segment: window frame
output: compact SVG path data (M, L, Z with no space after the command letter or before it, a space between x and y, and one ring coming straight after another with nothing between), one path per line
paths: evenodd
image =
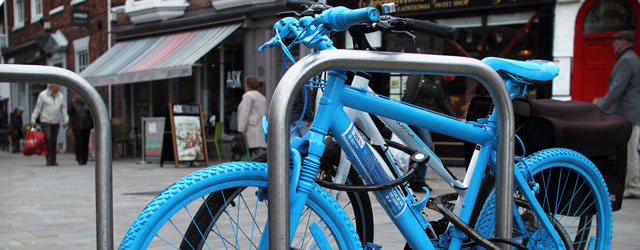
M80 38L73 41L74 49L74 57L75 73L79 73L90 65L90 55L89 44L90 36L85 36L87 37ZM85 62L83 63L80 62Z
M41 20L42 20L44 11L43 8L43 0L31 0L31 20L30 18L31 23L35 23ZM39 8L39 12L38 14L38 10Z
M13 21L14 21L12 30L14 31L23 28L25 24L25 16L24 12L25 7L24 2L26 0L13 0Z

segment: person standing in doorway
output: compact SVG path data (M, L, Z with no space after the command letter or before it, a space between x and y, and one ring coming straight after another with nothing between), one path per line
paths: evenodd
M266 152L267 145L263 138L262 125L262 117L266 116L267 112L267 104L265 96L258 90L260 87L260 83L256 77L252 76L248 76L244 78L244 84L245 92L238 107L237 120L238 131L244 135L252 157L258 156Z
M53 84L49 84L47 88L38 95L38 98L31 117L31 126L34 127L38 118L39 118L41 127L45 135L45 143L47 148L46 165L49 166L58 166L56 155L57 137L61 124L62 128L66 128L69 118L67 112L67 107L63 95L59 91L59 85ZM62 119L62 124L59 123Z
M68 114L70 118L69 125L73 133L75 145L75 150L76 160L79 165L86 165L88 158L88 150L89 146L90 132L94 125L89 107L83 100L76 96L72 100L68 110Z
M612 37L614 52L619 55L613 68L609 80L609 88L607 93L602 99L599 104L600 108L608 112L626 117L633 123L633 130L627 146L627 159L626 182L624 194L623 198L640 198L640 164L638 152L638 144L640 129L640 60L637 54L633 51L633 47L635 40L635 35L630 31L622 31L617 33Z
M12 152L17 153L21 152L20 147L20 141L23 137L24 133L23 128L23 122L22 118L23 110L21 107L16 107L10 116L10 133L12 145Z

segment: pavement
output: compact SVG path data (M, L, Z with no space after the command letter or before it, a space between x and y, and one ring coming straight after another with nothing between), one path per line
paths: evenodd
M76 163L72 154L60 154L57 167L46 167L44 156L26 156L0 151L0 249L57 249L80 250L96 248L95 184L95 162L90 161L88 165L80 166ZM113 184L114 244L117 248L127 229L138 214L154 197L168 186L183 177L202 168L185 166L176 169L173 164L166 164L161 168L158 163L140 164L138 159L114 159L113 164ZM614 212L613 249L640 249L640 199L624 200L622 210ZM384 249L401 249L404 242L385 237L387 231L395 229L391 226L386 226L391 222L376 219L376 241L395 244ZM446 184L435 175L430 174L427 181L434 190L432 196L449 191ZM452 172L458 176L464 176L464 168L451 168ZM379 205L374 204L374 214L383 213Z

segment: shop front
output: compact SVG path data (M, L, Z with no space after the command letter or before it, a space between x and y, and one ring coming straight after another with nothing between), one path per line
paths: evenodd
M140 133L141 121L143 117L164 117L168 112L168 103L187 104L203 104L203 113L207 118L213 116L217 117L211 125L206 118L206 126L214 125L216 120L223 122L226 102L225 97L241 96L241 85L236 82L226 83L224 76L236 74L232 72L242 71L242 47L236 46L243 40L242 23L237 21L203 28L122 41L119 42L81 73L94 87L111 86L113 93L113 114L114 136L129 138Z
M458 37L453 41L415 32L415 40L401 35L383 33L370 35L369 42L379 50L401 52L449 55L469 57L480 59L487 57L502 57L521 60L534 59L552 60L553 29L555 1L549 0L512 0L508 1L492 0L478 0L474 1L458 0L397 0L395 16L425 20L455 27L459 33ZM434 76L434 86L441 84L445 94L445 101L451 108L455 116L464 119L471 101L475 96L488 96L487 92L477 80L468 77L446 76ZM372 81L374 91L395 99L403 99L407 94L416 95L407 90L407 74L377 74ZM434 150L439 157L449 165L459 165L464 163L463 157L464 151L462 142L455 139L432 133ZM354 8L367 7L378 7L386 1L365 0L340 1L328 1L329 5ZM527 94L530 98L549 98L551 94L551 82L541 84ZM337 39L336 44L349 48L352 42L350 37L345 35Z
M634 47L636 53L640 55L640 42L638 28L640 24L640 5L637 0L587 0L580 6L575 23L573 79L571 86L571 96L573 100L581 100L590 102L597 97L603 97L608 90L608 78L618 56L614 52L611 40L611 36L620 31L625 30L633 31L636 36Z
M395 16L406 17L431 21L455 27L460 32L455 42L415 32L416 40L394 34L383 34L371 36L378 41L369 41L373 44L380 44L380 50L388 51L466 56L481 59L485 57L496 56L520 60L533 59L551 59L554 0L528 0L506 1L485 0L477 1L447 0L414 0L410 1L394 1L397 6ZM474 95L487 93L471 78L446 76L441 79L447 96L456 116L461 117L465 115L467 105ZM376 82L374 89L377 93L388 94L391 98L401 99L404 94L407 75L382 75ZM327 1L330 5L354 8L365 7L378 7L385 1L361 0L359 1ZM530 94L549 98L551 87L548 83ZM351 40L348 36L337 43L350 47Z

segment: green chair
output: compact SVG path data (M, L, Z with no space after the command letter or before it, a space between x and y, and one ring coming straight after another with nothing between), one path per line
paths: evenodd
M231 160L234 161L250 161L251 159L251 155L246 138L239 133L234 138L232 142L232 153ZM238 146L239 144L240 142L241 144L240 146L245 148L244 153L234 152L234 148ZM242 137L242 140L237 140Z
M136 142L134 139L130 138L128 129L122 124L115 124L112 126L113 146L113 151L114 156L126 157L126 152L129 152L128 145ZM135 157L136 152L135 148L135 144L133 144L133 152ZM122 145L120 147L117 145ZM117 149L122 149L120 150Z
M220 144L222 144L222 134L224 126L224 122L217 122L215 126L215 128L214 137L211 139L207 139L208 144L209 143L213 143L215 146L218 159L224 161L227 159L226 151L225 151L223 146L222 151L222 155L224 158L221 157L220 148Z

